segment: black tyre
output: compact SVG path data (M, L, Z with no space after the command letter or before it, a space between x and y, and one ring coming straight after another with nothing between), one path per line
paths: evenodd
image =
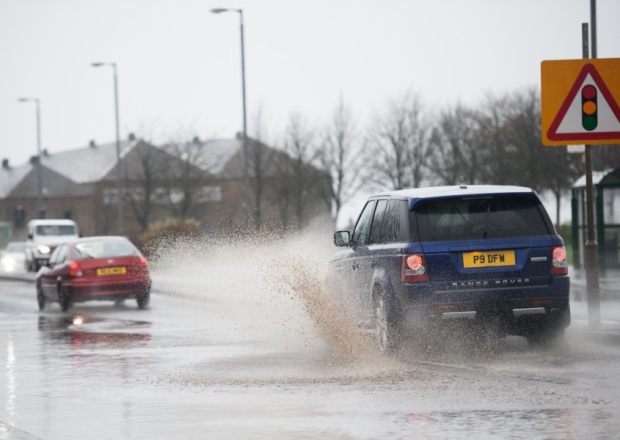
M384 293L380 291L375 294L374 301L375 336L378 348L382 353L391 354L395 353L400 347L400 332L393 318L388 300Z
M71 300L70 296L66 290L67 289L60 285L58 287L58 298L60 307L63 312L66 312L71 306Z
M43 311L45 309L47 302L47 300L44 295L42 289L40 285L36 285L36 292L37 300L39 311Z
M147 291L138 295L136 299L137 300L137 304L139 309L143 309L147 307L149 303L150 299L150 293L151 292Z

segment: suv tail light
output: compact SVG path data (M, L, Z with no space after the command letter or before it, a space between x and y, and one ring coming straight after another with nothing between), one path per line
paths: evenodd
M568 265L566 252L564 247L558 246L553 249L552 256L552 262L551 275L568 275Z
M401 281L404 283L424 282L429 280L425 263L424 256L419 254L413 254L411 255L403 255L402 260L402 268Z

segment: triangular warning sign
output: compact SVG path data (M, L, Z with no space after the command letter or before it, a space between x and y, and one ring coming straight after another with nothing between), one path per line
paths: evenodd
M547 133L547 138L552 141L592 141L614 139L620 138L620 109L595 67L591 64L585 64L552 123Z

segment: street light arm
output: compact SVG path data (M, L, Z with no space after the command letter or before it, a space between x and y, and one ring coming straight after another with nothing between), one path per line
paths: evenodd
M116 67L116 63L110 62L93 62L92 64L91 62L91 67L92 67L111 66Z
M227 12L236 12L241 14L242 13L242 9L228 8L212 8L210 11L215 14L217 14Z

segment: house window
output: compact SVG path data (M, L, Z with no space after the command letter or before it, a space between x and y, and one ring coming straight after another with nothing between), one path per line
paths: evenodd
M196 198L197 203L213 202L219 202L222 200L221 191L221 186L204 186L197 191Z
M115 189L104 189L103 192L103 198L104 204L109 205L114 205L118 203L118 191Z
M21 228L25 226L26 215L26 211L24 210L23 206L20 205L15 208L14 215L14 224L16 228Z

